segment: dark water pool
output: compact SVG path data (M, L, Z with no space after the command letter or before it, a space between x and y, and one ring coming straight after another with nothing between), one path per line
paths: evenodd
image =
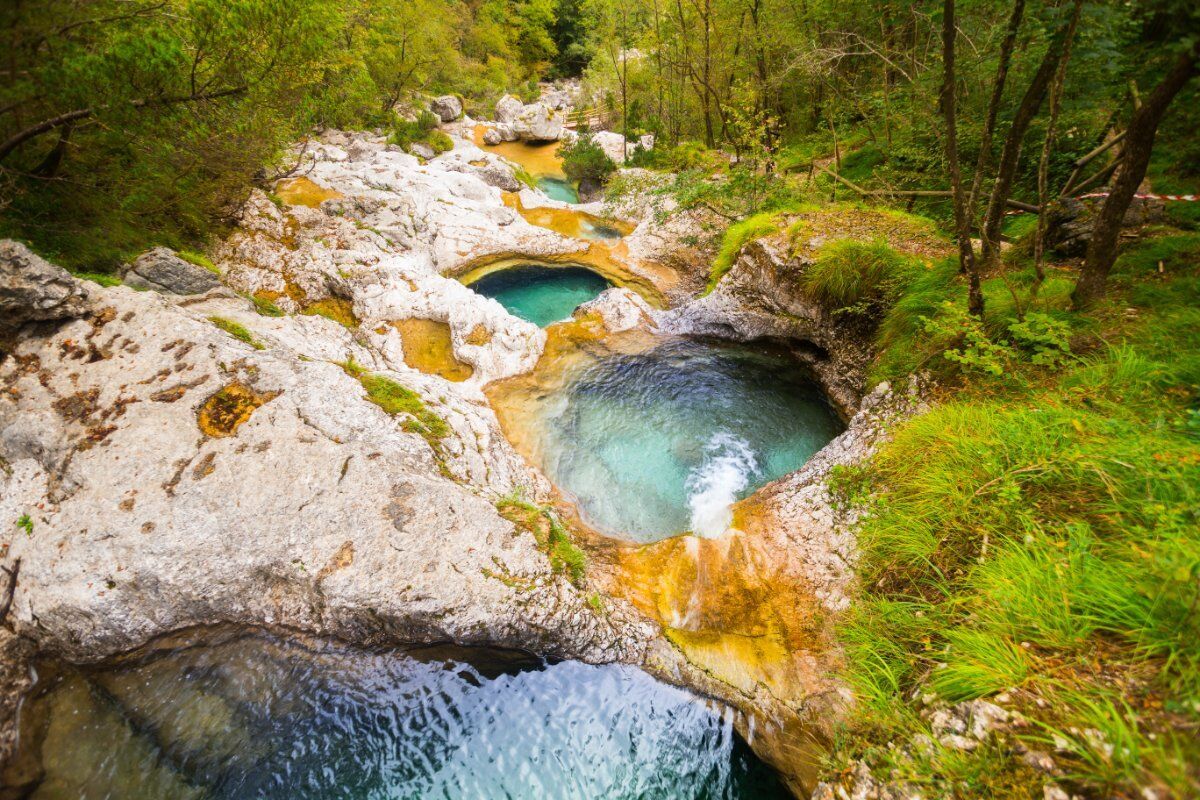
M111 798L125 800L284 798L291 800L558 798L569 800L640 798L780 798L786 795L772 772L752 756L725 716L709 704L631 668L565 662L549 665L510 653L459 648L430 648L373 652L334 643L299 643L256 632L219 642L201 641L112 669L61 669L42 678L36 697L23 708L22 753L4 776L8 786L24 785L14 796L50 799Z
M549 266L534 264L518 264L511 267L487 274L470 284L472 289L482 295L496 299L512 314L543 327L569 318L576 307L596 297L611 285L607 280L589 269L577 266Z

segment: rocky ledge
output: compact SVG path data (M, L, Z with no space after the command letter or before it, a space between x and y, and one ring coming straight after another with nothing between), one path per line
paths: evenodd
M750 338L771 334L812 343L814 357L839 366L823 377L851 414L848 429L802 470L763 489L738 509L736 530L720 540L677 539L644 549L579 538L591 558L585 575L572 574L552 559L536 529L504 510L515 496L539 505L552 497L550 484L504 438L483 389L491 382L533 369L547 335L452 278L484 259L516 254L551 259L594 258L593 245L530 222L507 202L492 173L512 169L466 141L426 164L371 136L332 132L304 150L303 175L250 197L236 231L213 252L212 271L160 252L136 261L129 272L149 290L85 285L13 242L0 245L5 274L28 276L0 294L0 308L18 309L0 366L0 556L9 660L0 697L8 745L15 699L29 681L20 664L35 652L80 662L104 659L181 628L224 623L287 627L362 643L444 641L510 646L558 657L632 664L736 708L738 728L799 790L812 786L814 751L846 697L833 676L837 655L828 633L828 616L845 606L853 560L852 521L833 505L826 483L832 467L864 459L896 419L918 407L919 391L878 389L859 404L864 353L786 285L796 260L767 240L749 248L715 293L673 311L657 311L629 289L613 289L579 312L612 332L636 326ZM656 225L650 213L629 207L636 229L603 257L635 286L677 298L698 276L666 265L675 235L689 228ZM734 590L707 594L695 582L697 559L706 559ZM553 207L530 191L521 201Z

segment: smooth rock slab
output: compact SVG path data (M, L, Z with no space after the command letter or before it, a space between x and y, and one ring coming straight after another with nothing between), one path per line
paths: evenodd
M181 295L201 294L222 286L219 277L210 271L184 260L168 247L158 247L140 255L127 270L123 279L126 284L134 288L154 290L161 293Z

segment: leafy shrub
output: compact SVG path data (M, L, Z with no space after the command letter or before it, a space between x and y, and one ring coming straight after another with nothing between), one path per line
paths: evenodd
M809 294L822 302L835 307L839 312L861 314L873 310L895 298L910 283L914 270L911 260L900 255L882 240L863 242L851 240L839 240L824 245L818 252L816 261L805 272L802 284Z
M453 141L449 135L442 131L435 131L428 133L426 141L435 152L439 154L452 150L454 146Z
M422 142L429 143L429 137L438 125L438 117L428 110L422 110L416 119L410 120L396 118L392 125L392 131L389 142L405 149L415 142Z
M924 332L937 342L944 342L948 345L942 354L946 360L956 363L965 371L982 373L994 376L1002 375L1012 354L1007 342L1003 341L997 343L990 340L982 323L959 305L947 301L942 303L940 311L936 316L923 318Z
M616 165L596 142L590 131L582 130L573 142L562 147L560 151L565 174L573 181L588 179L603 183L617 170Z
M1070 354L1069 340L1071 329L1067 323L1043 313L1031 312L1021 321L1011 324L1008 329L1017 346L1032 353L1031 360L1034 364L1054 367L1062 363Z

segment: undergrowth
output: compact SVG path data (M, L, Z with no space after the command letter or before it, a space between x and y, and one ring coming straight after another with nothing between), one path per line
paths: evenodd
M732 267L744 246L752 240L774 233L777 229L777 212L762 212L730 225L725 233L720 247L711 267L705 294L712 292L720 280Z
M444 419L426 406L419 394L384 375L367 371L365 367L350 359L339 364L346 373L357 379L366 391L368 400L378 406L389 415L405 415L409 418L402 424L404 430L418 434L425 438L437 454L441 454L441 440L450 434L450 427Z
M982 323L965 315L965 290L951 260L914 274L879 324L873 379L896 379L921 368L937 375L942 391L930 410L898 426L864 469L835 476L835 495L869 509L858 529L861 596L838 629L859 705L838 740L833 766L864 757L886 774L934 787L933 796L1022 797L1037 793L1047 777L1024 768L1015 750L989 746L969 755L939 746L914 760L887 746L929 733L915 698L926 692L952 702L1009 692L1031 723L1016 734L1029 747L1052 751L1066 773L1057 780L1087 797L1133 796L1146 786L1172 798L1200 794L1200 550L1200 235L1161 231L1126 250L1117 263L1109 300L1084 315L1068 310L1073 274L1054 270L1032 300L1033 272L1019 258L984 283L988 311Z

